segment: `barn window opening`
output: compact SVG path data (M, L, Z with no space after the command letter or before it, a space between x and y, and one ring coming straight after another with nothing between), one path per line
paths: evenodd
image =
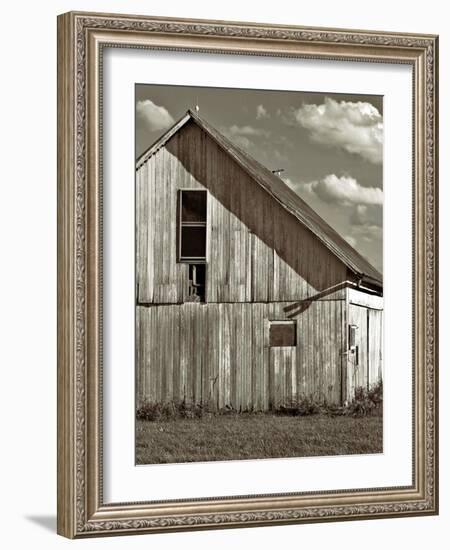
M269 331L269 343L270 347L288 347L296 346L297 336L296 325L296 321L271 321Z
M189 282L188 301L193 302L204 302L205 298L206 264L189 264Z
M185 262L191 262L193 263L206 261L206 233L207 211L207 192L202 190L182 190L180 193L180 206L179 210L180 214L179 225L179 260Z

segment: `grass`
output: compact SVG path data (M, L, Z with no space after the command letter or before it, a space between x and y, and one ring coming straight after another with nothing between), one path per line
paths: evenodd
M173 463L201 461L296 457L354 454L382 453L382 415L380 411L371 415L363 416L316 414L309 416L293 416L265 413L213 415L205 415L196 417L169 419L161 418L153 421L136 419L136 464Z

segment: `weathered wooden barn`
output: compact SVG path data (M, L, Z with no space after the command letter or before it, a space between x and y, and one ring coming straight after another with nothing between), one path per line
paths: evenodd
M350 399L358 386L368 387L382 376L382 276L276 175L234 145L195 112L189 111L136 161L136 330L137 406L147 402L180 402L206 403L218 408L228 406L238 410L265 410L311 395L338 404Z

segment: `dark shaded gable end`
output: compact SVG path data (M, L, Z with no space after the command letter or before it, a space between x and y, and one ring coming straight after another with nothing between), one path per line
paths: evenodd
M307 228L354 274L357 282L378 292L382 293L382 275L346 241L302 199L277 176L238 147L233 144L225 137L197 114L190 110L149 148L136 162L136 169L138 169L155 153L168 142L170 138L190 121L194 122L204 131L248 174L287 211L303 224Z

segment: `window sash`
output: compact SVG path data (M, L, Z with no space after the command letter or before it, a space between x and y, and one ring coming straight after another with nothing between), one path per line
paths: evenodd
M181 223L206 223L207 213L207 191L199 189L180 190L180 219ZM200 200L196 199L192 200L190 204L184 203L182 198L189 195L192 197L196 195L201 198Z
M178 244L178 261L182 262L197 263L206 263L207 243L207 191L198 189L179 190L179 213ZM183 220L183 193L205 193L205 220ZM191 255L183 254L183 228L204 228L204 254L200 255Z

